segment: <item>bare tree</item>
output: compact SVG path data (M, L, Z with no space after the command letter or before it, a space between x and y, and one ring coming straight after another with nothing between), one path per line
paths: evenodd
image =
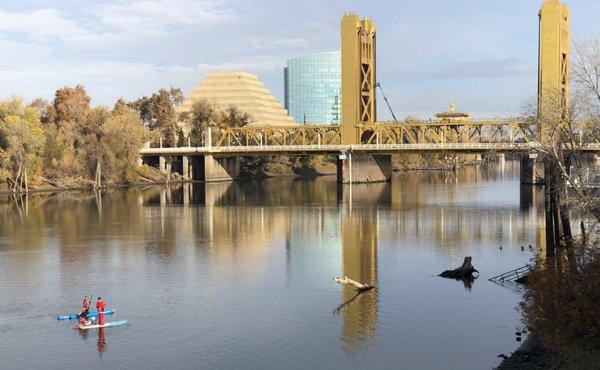
M593 34L587 34L575 39L573 43L574 47L572 59L572 80L576 87L581 90L580 93L592 95L590 96L596 99L595 104L596 110L599 106L600 100L600 38Z
M545 100L535 104L529 104L526 109L527 117L525 130L540 143L536 149L540 154L544 166L546 209L549 213L546 218L548 245L552 247L558 245L573 246L570 219L571 214L575 212L580 215L592 215L595 225L600 221L600 201L591 192L590 183L594 182L593 172L590 167L590 154L585 153L588 144L600 143L600 38L589 36L575 41L572 65L572 95L568 106L564 104L564 99L559 92L547 92Z

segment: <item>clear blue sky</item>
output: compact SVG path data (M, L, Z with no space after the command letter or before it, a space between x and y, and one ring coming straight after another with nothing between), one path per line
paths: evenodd
M410 114L425 116L446 108L452 96L459 108L479 116L494 116L519 112L522 102L536 94L537 66L537 14L542 0L444 0L399 1L395 0L136 0L129 1L49 0L3 0L0 5L0 98L17 93L28 99L40 96L49 99L57 87L83 83L93 97L93 103L111 105L118 98L134 99L162 87L179 86L187 93L209 70L244 70L258 74L272 92L282 101L283 83L282 70L288 58L314 52L339 49L339 21L345 11L356 11L375 20L378 28L378 78L400 118ZM600 32L600 0L578 0L570 2L573 33ZM380 98L380 119L390 118Z

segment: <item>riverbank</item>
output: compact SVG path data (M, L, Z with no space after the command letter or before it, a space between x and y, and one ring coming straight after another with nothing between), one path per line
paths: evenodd
M521 346L498 366L495 370L508 370L531 369L554 369L563 368L566 363L564 358L556 352L543 346L539 340L533 336L529 336Z
M280 158L270 158L266 161L246 163L245 167L240 175L240 179L249 180L290 177L309 179L324 176L333 176L337 174L337 165L330 159L303 163L299 161L293 162L286 157ZM44 179L39 182L30 186L27 192L13 192L5 183L0 185L0 195L47 193L67 191L90 191L97 189L92 180L78 178ZM394 173L404 173L430 171L435 172L453 170L462 167L481 165L481 161L461 159L450 166L437 158L416 159L409 156L405 161L398 156L393 156L392 162L392 169ZM113 189L152 185L167 185L166 174L153 167L145 165L137 168L139 181L124 183L103 183L100 189ZM169 184L177 184L190 182L177 173L171 173Z
M166 175L155 168L144 165L136 168L137 176L138 181L127 182L125 183L105 182L99 187L91 180L80 177L77 178L67 177L55 179L50 179L42 177L38 178L35 183L29 185L27 191L22 188L17 191L13 191L6 182L0 184L0 194L7 195L11 195L60 192L65 191L90 191L96 189L112 189L123 188L135 186L166 184ZM171 181L175 183L184 180L177 174L172 174Z
M529 336L517 351L513 353L498 366L495 370L511 370L534 369L565 369L580 370L596 369L600 368L600 354L586 353L577 353L566 355L560 353L543 345L535 336Z
M167 185L166 174L153 167L143 165L137 169L140 181L124 183L105 183L100 187L95 187L93 181L79 178L77 179L68 178L58 179L44 179L36 185L31 185L27 192L23 191L14 192L4 183L0 185L0 195L16 195L78 191L84 192L95 190L116 189L140 186ZM296 167L291 163L270 162L271 166L244 171L239 178L245 180L257 180L271 178L281 178L290 177L310 179L323 176L331 176L336 175L337 171L336 164L331 162L318 163L313 166L301 167ZM180 175L176 173L171 173L170 185L176 184L191 183L192 181L186 180Z

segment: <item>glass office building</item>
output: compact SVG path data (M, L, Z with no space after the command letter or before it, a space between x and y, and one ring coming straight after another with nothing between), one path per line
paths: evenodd
M296 122L303 124L339 124L341 116L341 57L339 51L312 54L288 60L287 66L284 70L284 95L285 107Z

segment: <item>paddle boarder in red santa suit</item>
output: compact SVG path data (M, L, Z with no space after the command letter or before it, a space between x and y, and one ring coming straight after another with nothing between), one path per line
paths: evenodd
M105 323L105 316L104 312L106 305L104 301L103 301L101 297L98 297L97 304L96 302L96 307L98 311L98 325L104 325Z
M89 316L89 307L90 303L88 298L89 297L85 296L82 305L82 310L77 316L79 323L85 326L85 325L89 325L88 314Z

